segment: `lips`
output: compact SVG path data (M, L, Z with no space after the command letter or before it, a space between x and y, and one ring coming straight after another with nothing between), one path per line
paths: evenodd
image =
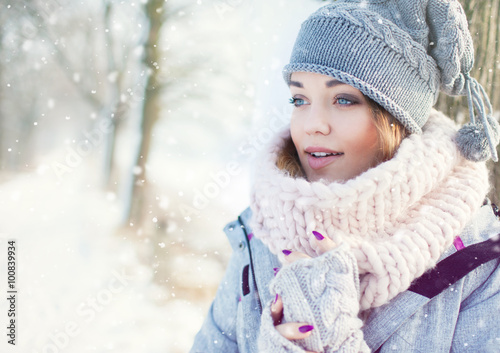
M345 154L342 152L328 149L321 147L309 147L305 149L307 156L307 160L310 168L315 170L323 168L341 158Z

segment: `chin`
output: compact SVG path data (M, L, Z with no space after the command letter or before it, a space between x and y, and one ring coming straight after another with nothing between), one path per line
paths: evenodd
M308 173L307 176L307 180L311 182L317 182L330 183L334 182L338 180L339 179L335 177L330 175L326 175L314 173Z
M306 174L307 180L310 182L322 182L326 184L334 183L344 183L350 179L356 178L357 174L356 176L348 177L344 175L339 175L335 173L329 172L331 173L317 173L311 170L305 172Z

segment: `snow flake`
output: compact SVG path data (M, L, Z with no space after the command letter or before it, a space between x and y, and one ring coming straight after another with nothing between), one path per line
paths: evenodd
M108 81L112 83L116 82L116 81L118 77L118 71L115 70L115 71L110 72L107 77Z
M132 171L134 175L138 175L142 173L142 168L139 166L137 165L133 167Z

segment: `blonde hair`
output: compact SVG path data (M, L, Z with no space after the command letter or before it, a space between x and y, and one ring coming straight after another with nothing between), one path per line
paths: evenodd
M378 132L378 137L380 152L377 160L376 165L388 160L393 157L403 139L409 134L404 126L388 112L382 107L374 101L365 96L369 104L373 117L375 126ZM294 144L290 136L286 141L277 158L276 166L281 170L286 171L292 177L303 177L305 176Z
M366 97L370 106L374 120L374 124L378 132L378 136L380 152L378 164L388 160L392 158L396 152L403 139L409 135L409 134L405 127L386 110L374 101Z

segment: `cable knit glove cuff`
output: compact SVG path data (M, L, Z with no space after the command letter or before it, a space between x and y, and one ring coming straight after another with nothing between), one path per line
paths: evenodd
M304 353L304 350L299 346L284 337L275 329L271 315L271 309L270 311L271 302L264 308L261 319L260 333L258 343L259 353Z
M306 350L318 352L369 352L361 331L362 321L357 317L359 310L359 282L357 264L355 259L345 246L341 246L318 257L296 261L292 264L283 267L270 285L270 289L273 294L278 294L282 297L284 308L284 315L283 322L305 322L313 325L314 329L309 337L303 340L288 341L275 330L268 305L263 313L259 342L259 347L262 352L302 352Z

